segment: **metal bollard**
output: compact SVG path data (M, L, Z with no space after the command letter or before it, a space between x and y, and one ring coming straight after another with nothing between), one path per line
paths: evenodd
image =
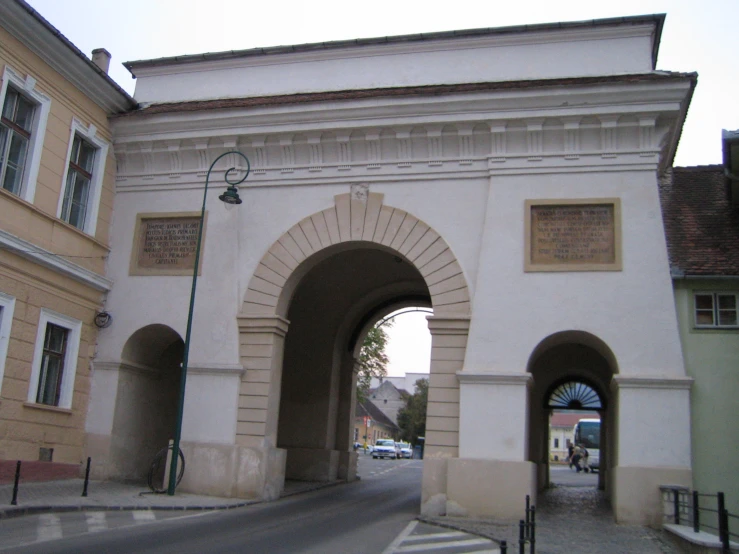
M529 537L530 513L530 496L526 495L526 499L525 521L526 525L525 530L525 536L527 540Z
M11 501L11 505L17 505L17 499L19 484L20 473L21 467L21 462L20 459L17 463L15 476L13 492L13 496Z
M536 520L536 510L535 506L532 506L531 509L530 536L529 534L530 548L530 554L535 554L536 544L535 534Z
M730 552L729 548L730 548L728 525L728 513L725 507L725 498L723 492L717 492L718 510L718 529L719 539L722 545L722 554Z
M500 554L507 554L507 541L504 540L500 542Z
M678 526L680 523L680 517L679 512L680 508L679 501L679 492L676 488L673 492L673 499L674 523Z
M91 457L88 457L87 460L86 472L85 477L83 491L81 496L83 497L87 497L88 495L88 487L90 470L91 462Z
M519 554L525 554L525 540L524 535L525 521L520 519L519 526Z
M700 525L699 512L699 494L696 490L692 492L693 500L693 529L695 533L699 532Z

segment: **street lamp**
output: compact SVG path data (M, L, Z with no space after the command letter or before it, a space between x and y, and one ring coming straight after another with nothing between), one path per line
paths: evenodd
M196 246L192 283L181 374L179 403L170 466L167 494L173 497L177 479L177 466L179 455L179 448L184 408L185 390L193 315L198 272L208 186L211 172L216 164L221 158L233 154L242 157L246 162L246 173L241 179L234 181L229 180L229 174L237 170L234 166L224 173L224 181L229 185L224 193L219 196L220 200L228 204L242 204L236 185L240 184L248 177L250 170L250 164L248 158L242 153L238 151L229 151L217 157L209 167L206 178Z

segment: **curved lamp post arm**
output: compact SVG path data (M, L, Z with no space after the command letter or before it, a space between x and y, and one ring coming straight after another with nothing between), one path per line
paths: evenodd
M233 154L240 156L246 163L246 171L243 177L237 180L230 180L228 175L238 170L234 167L229 168L224 175L225 182L229 185L226 190L218 199L229 204L242 204L236 186L244 181L250 173L250 164L248 158L242 153L238 151L229 151L218 156L211 164L207 172L197 237L191 290L181 373L178 410L175 429L172 454L170 464L167 494L173 496L175 491L177 476L177 466L183 415L190 342L199 265L207 194L211 171L220 159Z

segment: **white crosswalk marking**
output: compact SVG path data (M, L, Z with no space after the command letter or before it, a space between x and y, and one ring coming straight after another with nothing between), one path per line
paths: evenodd
M495 541L468 533L460 531L446 530L433 526L424 524L419 525L419 521L412 521L385 550L383 554L429 553L434 554L452 553L459 554L501 554Z
M486 544L493 544L490 540L479 538L475 539L471 539L451 541L441 542L429 542L421 544L417 544L408 546L401 546L394 551L398 553L411 552L424 552L449 548L454 548L454 549L473 546L480 546ZM429 538L435 537L433 535Z
M459 538L469 536L465 533L460 531L454 531L452 532L436 533L432 535L434 539ZM429 539L429 535L414 535L406 538L404 542L424 541Z
M86 518L89 532L97 532L106 530L108 528L106 520L106 516L105 512L86 512Z
M62 538L63 535L59 516L52 514L41 514L39 516L37 530L37 542L43 542Z
M149 510L139 510L132 512L133 518L137 523L141 523L151 521L156 521L156 516L154 512Z

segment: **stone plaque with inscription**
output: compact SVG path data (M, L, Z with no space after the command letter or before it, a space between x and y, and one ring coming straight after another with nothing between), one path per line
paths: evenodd
M192 275L194 267L198 233L200 225L200 212L183 214L139 214L137 224L131 267L131 275Z
M526 271L621 270L620 247L619 203L617 199L599 202L579 201L555 203L551 201L541 203L527 200L527 250Z

